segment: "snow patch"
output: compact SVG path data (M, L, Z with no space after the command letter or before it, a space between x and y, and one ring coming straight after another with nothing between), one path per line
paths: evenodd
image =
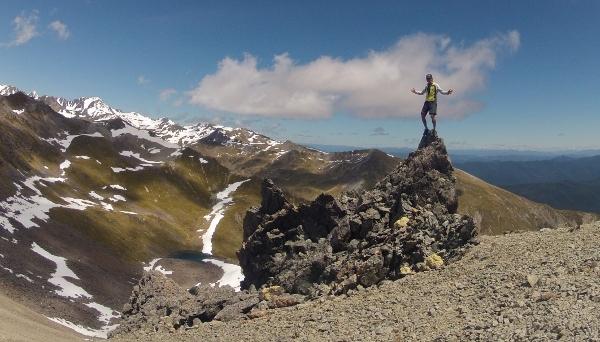
M163 146L167 148L179 148L179 146L166 141L158 137L151 136L148 130L139 129L129 125L125 125L125 127L120 129L114 130L112 132L113 138L121 135L128 134L133 135L141 139L147 140Z
M169 155L172 157L178 157L182 155L182 154L181 150L177 150L173 152Z
M69 298L92 298L92 295L79 286L74 284L65 278L68 277L74 279L80 279L71 269L69 269L66 263L67 259L62 257L53 255L38 245L37 243L33 242L31 248L34 252L51 261L56 264L56 268L55 272L51 274L51 277L48 282L60 288L54 292L58 294L58 295Z
M166 270L163 266L159 265L160 266L157 266L154 270L159 272L165 275L170 275L174 272L172 271L170 271Z
M116 167L111 167L112 171L115 173L119 173L127 171L131 171L134 172L143 170L145 168L142 166L138 166L134 168L128 167L124 168Z
M240 291L241 287L241 282L243 281L244 277L241 267L238 265L227 263L220 260L212 259L205 259L202 260L211 263L221 268L224 273L220 279L215 283L219 287L227 285L233 287L236 291Z
M96 337L105 339L108 337L108 333L116 328L118 324L103 327L102 329L94 329L82 326L61 318L57 317L45 317L52 321L75 331L85 336Z
M145 163L152 164L161 164L164 162L160 161L152 161L142 158L139 153L135 153L131 151L123 151L119 153L119 154L126 157L132 157L137 159Z
M21 274L16 274L15 277L24 279L31 283L35 282L32 279L25 275Z
M120 195L116 194L117 195L114 195L110 198L109 199L110 201L115 202L122 201L126 201L126 198Z
M225 209L233 203L232 193L236 191L241 185L250 179L245 180L233 183L226 187L223 191L219 192L216 196L219 201L213 207L210 213L204 217L209 223L210 221L209 227L202 236L202 242L203 244L202 253L212 255L212 238L220 221L224 216ZM215 284L219 286L229 285L237 291L240 291L240 284L244 277L240 266L224 262L216 259L211 258L203 260L218 266L223 270L223 275Z
M94 191L90 191L89 194L91 197L101 201L104 200L104 197L98 194Z
M65 131L64 133L65 137L61 139L54 138L46 139L42 139L45 141L52 144L60 146L62 152L66 152L70 145L74 139L81 136L98 137L103 137L102 133L96 132L92 134L84 134L68 135Z
M113 189L122 190L124 191L128 190L124 187L120 185L116 184L114 185L109 185L107 186Z
M144 267L143 266L143 270L147 272L154 269L155 264L162 258L154 258L156 259L152 259L148 264L148 266Z
M102 203L99 204L89 200L70 197L61 197L65 204L52 202L48 198L44 197L38 186L48 186L44 183L49 183L64 182L66 178L32 176L24 180L22 184L33 191L34 195L26 195L22 193L23 187L15 182L17 189L16 194L8 198L0 203L0 208L3 213L0 216L0 226L12 234L17 229L11 220L15 220L26 228L38 227L39 226L34 220L48 221L49 217L48 214L50 209L59 207L77 210L85 210L86 208L98 205L102 205L105 210L112 210L112 206ZM92 191L88 194L93 198L102 201L103 197ZM121 200L125 201L125 198L119 195L114 195L116 201Z
M21 189L18 190L16 194L8 198L0 203L0 207L4 212L0 219L0 226L12 234L17 228L11 223L10 219L17 221L26 228L30 228L39 226L32 220L37 219L45 221L50 217L47 214L50 209L63 206L53 202L42 196L41 192L34 184L38 182L43 185L42 181L47 182L63 182L64 178L56 178L50 177L46 178L42 178L38 176L33 176L23 181L23 185L35 192L33 196L27 196L21 193Z
M110 323L111 320L118 318L120 318L120 313L110 308L95 302L94 302L83 304L85 305L93 309L94 309L100 313L98 320L106 325Z
M114 209L112 205L108 203L104 202L100 202L100 203L104 210L109 211L113 211Z
M245 180L230 184L223 190L215 195L219 201L213 207L210 213L203 217L209 222L210 222L208 230L202 235L202 240L203 244L202 253L212 255L212 238L220 221L224 216L224 212L226 207L234 201L230 195L244 183L249 180Z
M97 203L88 200L75 198L67 197L63 197L60 199L62 199L68 203L67 205L63 205L62 207L78 210L84 210L89 207L97 205L95 204Z
M63 177L66 173L66 169L67 169L71 166L71 162L68 160L66 160L60 164L59 167L62 172L61 173L61 174Z
M146 267L143 267L143 270L147 272L154 270L159 272L165 275L170 275L174 272L172 271L166 270L163 266L159 265L157 267L156 263L162 259L160 258L155 258L150 261Z

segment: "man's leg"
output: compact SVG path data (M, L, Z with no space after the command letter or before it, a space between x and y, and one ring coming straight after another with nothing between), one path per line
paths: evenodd
M433 126L433 130L436 130L436 113L430 113L431 118Z
M429 112L429 106L428 102L424 102L421 113L422 121L426 131L428 130L426 117L428 112Z
M424 127L427 130L428 129L426 116L427 114L427 112L422 112L421 114L422 120Z

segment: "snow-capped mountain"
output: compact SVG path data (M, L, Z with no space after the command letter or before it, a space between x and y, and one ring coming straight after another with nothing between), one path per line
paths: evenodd
M196 143L208 137L209 143L214 143L218 140L219 144L246 145L260 149L267 150L282 143L250 130L241 128L234 128L206 123L199 123L191 125L180 125L166 118L153 119L146 115L136 112L128 112L112 107L98 97L82 97L71 100L59 97L45 95L40 96L34 91L26 94L35 99L41 100L57 112L68 118L79 118L94 121L105 121L115 119L119 119L136 128L151 131L153 135L157 136L170 143L185 147ZM6 96L22 91L16 87L9 85L0 85L0 95ZM274 148L281 153L282 149Z

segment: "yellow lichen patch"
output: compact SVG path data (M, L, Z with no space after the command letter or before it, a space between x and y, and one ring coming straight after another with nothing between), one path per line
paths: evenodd
M259 299L264 300L268 301L272 300L274 296L277 296L283 294L283 288L280 286L275 285L275 286L268 287L261 289L259 293Z
M440 268L444 265L444 261L442 257L435 253L433 253L425 258L425 263L428 267L432 269L436 269Z
M404 228L408 225L409 219L408 217L404 216L403 216L394 223L394 227L398 229L400 229Z
M401 266L399 271L401 275L408 275L414 273L412 269L409 264L405 264Z

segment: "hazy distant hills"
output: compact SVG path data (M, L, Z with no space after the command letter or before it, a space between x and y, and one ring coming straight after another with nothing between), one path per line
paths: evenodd
M568 181L509 185L504 187L513 192L536 201L548 204L556 208L579 210L600 213L600 179L595 180L579 182Z
M600 212L600 156L575 158L571 157L559 157L547 160L527 161L484 161L457 163L458 167L491 183L497 185L535 201L549 204L556 208Z
M521 184L559 182L567 181L576 182L586 182L600 178L600 155L596 156L580 158L564 157L559 157L547 160L529 161L490 161L466 162L456 163L457 166L464 170L490 182L502 186Z

